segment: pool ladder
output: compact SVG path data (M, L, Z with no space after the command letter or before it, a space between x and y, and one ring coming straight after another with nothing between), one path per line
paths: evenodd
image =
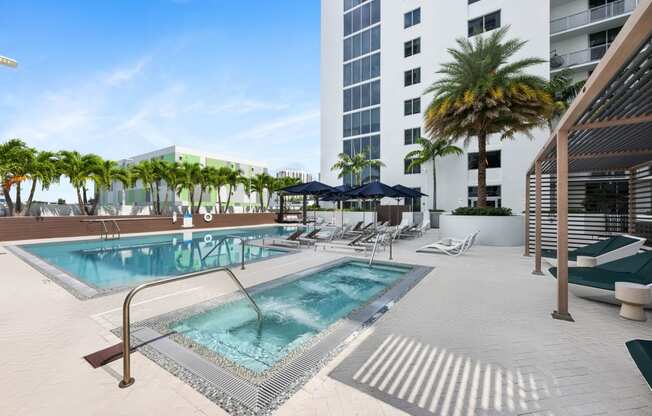
M377 250L378 245L380 241L384 238L386 234L384 233L379 233L376 237L369 262L369 264L370 268L373 264ZM393 241L393 237L391 234L389 237L389 260L393 260L393 246L392 248Z
M259 325L262 323L263 317L260 309L252 297L233 272L232 270L226 267L219 267L191 273L167 279L146 283L138 286L130 291L125 298L123 305L122 349L123 353L123 377L119 384L119 388L125 388L130 386L136 381L131 375L130 353L131 351L130 310L130 306L133 299L140 291L153 287L181 281L217 272L226 272L244 294L257 314L257 321Z
M242 246L241 263L241 270L245 270L245 255L246 239L239 236L232 235L230 236L226 236L220 239L218 243L213 247L209 251L206 255L202 256L201 260L202 264L207 257L208 257L224 243L228 239L236 239L240 240Z

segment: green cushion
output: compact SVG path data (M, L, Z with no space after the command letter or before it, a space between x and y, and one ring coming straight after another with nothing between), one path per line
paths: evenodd
M569 283L609 290L615 290L615 282L629 282L647 285L652 284L652 252L645 252L639 254L594 267L569 267ZM557 268L548 269L556 278L557 274Z
M652 341L646 340L637 340L639 339L626 342L626 346L633 360L636 364L639 370L650 387L652 388Z
M596 257L609 252L629 245L637 241L637 240L630 237L622 236L614 236L579 248L569 251L568 256L569 261L576 261L578 256ZM553 249L542 250L542 256L548 258L557 258L557 251Z

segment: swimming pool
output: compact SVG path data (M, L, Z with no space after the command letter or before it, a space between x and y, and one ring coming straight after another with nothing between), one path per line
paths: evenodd
M142 345L138 350L192 386L228 411L237 414L265 414L284 401L363 327L372 323L433 269L428 267L414 265L379 262L370 267L368 263L355 258L346 257L329 263L286 276L253 287L248 290L262 311L263 318L260 323L252 306L239 294L232 294L136 323L132 323L132 337Z
M286 235L297 229L292 227L273 226L241 229L163 234L157 235L127 237L117 240L90 240L34 244L18 246L15 252L27 261L80 298L85 298L138 285L145 282L220 266L240 264L243 247L239 239L226 238L222 244L217 244L227 236L237 236L247 240L253 240L265 237ZM245 262L247 263L285 254L287 250L267 248L246 244L244 248Z

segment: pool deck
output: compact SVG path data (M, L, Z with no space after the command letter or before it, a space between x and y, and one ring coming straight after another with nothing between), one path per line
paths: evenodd
M623 342L635 338L652 339L652 324L619 319L617 307L570 297L570 307L576 323L550 319L556 297L556 282L550 277L532 276L532 258L522 257L522 248L474 247L463 257L415 253L415 248L438 238L434 229L421 239L402 241L393 248L395 261L434 267L433 271L385 315L353 341L279 409L275 415L556 415L652 415L652 395L627 353ZM126 390L116 387L121 373L121 360L95 370L81 357L119 342L111 331L121 325L121 307L125 292L81 302L11 253L0 255L0 395L0 415L132 415L136 414L175 415L226 415L222 409L141 354L132 353L132 371L137 383ZM144 291L133 302L132 321L143 320L234 291L231 281L218 274ZM247 287L349 255L341 253L306 250L300 255L281 257L253 264L236 273ZM388 253L380 253L379 258L386 259Z

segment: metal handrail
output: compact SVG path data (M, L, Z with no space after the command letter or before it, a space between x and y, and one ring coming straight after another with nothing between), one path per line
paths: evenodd
M375 256L379 240L383 235L382 233L378 233L376 237L371 255L369 263L369 266L372 266L373 261Z
M119 384L119 388L125 388L130 386L136 381L131 375L130 352L131 352L130 339L131 334L130 327L130 304L136 294L145 289L152 287L159 286L209 274L223 271L227 273L249 300L257 315L258 324L262 323L263 316L257 304L232 271L232 270L226 267L221 267L212 269L195 272L167 279L155 281L139 285L130 291L125 298L123 305L123 325L122 329L123 347L123 377Z
M605 20L614 17L630 13L637 7L639 0L621 0L604 5L584 10L580 12L554 19L550 21L550 34L555 34Z
M241 270L245 270L245 254L246 240L239 236L232 235L230 236L226 236L220 239L220 241L205 255L201 259L201 263L209 256L218 248L228 239L239 239L242 245L241 256Z
M115 228L115 231L118 231L117 232L117 239L120 239L121 237L121 231L119 226L116 220L114 219L111 220ZM114 240L115 238L115 233L114 231L113 236Z

